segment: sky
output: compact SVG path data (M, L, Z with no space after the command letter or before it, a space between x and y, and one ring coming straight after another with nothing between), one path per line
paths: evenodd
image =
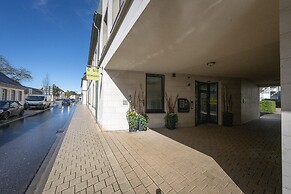
M21 82L22 85L28 86L36 88L41 88L42 82L48 73L51 85L54 84L64 90L81 91L81 81L88 59L91 31L94 11L97 10L99 0L1 0L0 7L0 55L4 56L14 67L23 67L32 72L33 80L28 82Z

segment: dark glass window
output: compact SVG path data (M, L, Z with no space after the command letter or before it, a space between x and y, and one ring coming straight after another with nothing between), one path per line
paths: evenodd
M146 112L149 113L163 113L164 111L164 75L148 74L146 76Z
M11 100L15 100L15 90L11 90Z
M22 91L18 91L18 101L22 101Z

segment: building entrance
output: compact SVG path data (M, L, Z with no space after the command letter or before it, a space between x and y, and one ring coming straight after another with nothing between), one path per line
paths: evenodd
M198 81L195 81L195 93L196 91L195 100L196 98L195 107L196 112L195 117L195 124L197 125L207 123L218 123L218 84L217 82L211 83L202 82Z

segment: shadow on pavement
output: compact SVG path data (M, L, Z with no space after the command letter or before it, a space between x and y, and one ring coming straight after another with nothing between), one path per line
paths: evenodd
M229 127L225 127L209 124L201 125L197 127L189 128L179 128L174 130L162 129L152 129L157 132L181 143L205 154L213 158L223 169L229 176L240 188L245 193L282 193L282 182L281 175L282 171L281 158L281 122L280 115L273 114L273 115L268 114L267 116L240 126Z

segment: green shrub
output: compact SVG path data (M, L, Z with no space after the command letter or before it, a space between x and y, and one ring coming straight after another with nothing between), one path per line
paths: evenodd
M274 101L276 104L276 108L281 108L281 100L279 99L264 99L264 101Z
M148 116L146 115L141 115L140 113L139 118L139 120L143 130L146 131L148 127Z
M261 101L260 102L260 112L270 113L274 113L276 110L276 103L275 101L267 100L263 100Z
M126 117L127 115L127 118L129 126L129 131L136 131L136 130L138 127L138 116L136 112L134 111L128 111Z

